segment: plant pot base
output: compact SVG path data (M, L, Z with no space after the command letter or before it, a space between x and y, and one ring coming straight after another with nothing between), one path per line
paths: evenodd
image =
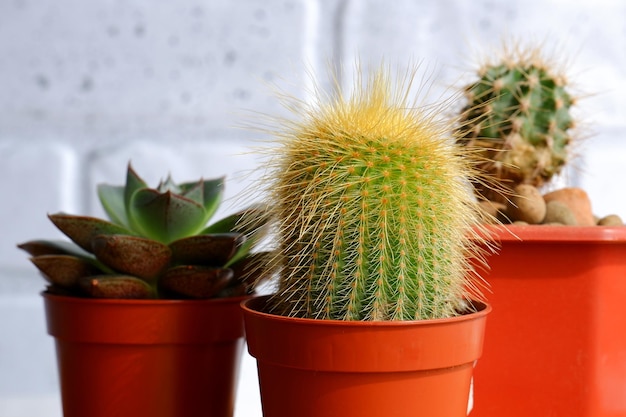
M210 347L162 346L147 347L143 346L120 346L114 347L80 343L56 342L57 358L59 364L64 417L84 416L88 408L90 417L141 416L232 416L234 411L234 388L236 384L237 367L243 348L243 339ZM83 363L82 367L70 365Z
M281 386L281 389L263 390L263 415L267 417L276 416L294 416L305 417L357 415L361 417L378 416L415 417L417 410L429 410L420 415L436 417L466 416L473 368L472 364L441 370L408 372L388 374L380 373L367 373L353 374L326 372L317 372L313 377L309 370L299 370L259 364L259 378L264 385ZM307 393L307 405L303 408L302 395L303 390ZM412 399L413 405L407 405L407 399ZM352 411L347 414L348 406ZM448 394L455 391L456 395Z
M488 258L490 269L483 275L493 288L489 298L494 310L489 319L489 334L485 342L483 359L478 363L474 373L475 399L472 417L522 417L533 416L610 417L626 416L626 300L626 227L508 226L494 229L502 244L500 252Z
M448 319L410 322L352 322L325 320L295 319L263 313L264 296L243 303L249 352L257 361L264 417L329 417L351 415L362 417L389 415L396 417L412 417L419 415L434 417L466 417L473 367L482 350L482 339L489 306L482 305L479 312Z
M239 303L245 298L194 301L154 300L95 300L44 294L48 332L55 337L64 417L135 417L139 416L162 417L233 417L236 386L243 344L243 325Z

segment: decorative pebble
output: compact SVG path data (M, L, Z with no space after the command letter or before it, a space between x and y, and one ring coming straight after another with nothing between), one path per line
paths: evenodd
M558 201L566 205L571 210L575 217L578 226L593 226L596 224L594 220L590 200L587 193L582 189L574 187L567 188L564 188L545 194L544 197L546 204L552 201Z
M492 201L482 201L478 203L485 223L524 225L532 225L591 226L626 227L624 221L619 215L613 214L602 217L593 214L589 196L583 189L575 187L568 187L549 192L542 196L536 187L526 184L515 187L513 195L509 199L508 204Z
M523 184L515 187L513 196L511 196L510 201L507 207L507 216L513 221L523 221L532 224L541 224L546 214L546 203L537 188L531 185Z
M577 221L575 216L568 206L557 200L551 200L546 205L546 215L543 222L545 224L551 224L555 223L563 225L573 226L577 225Z
M483 215L483 220L487 223L492 223L490 224L498 223L498 219L501 213L506 209L506 205L496 202L485 200L478 203L480 211Z
M598 226L624 226L624 223L620 216L613 214L612 215L608 215L600 219L597 223Z

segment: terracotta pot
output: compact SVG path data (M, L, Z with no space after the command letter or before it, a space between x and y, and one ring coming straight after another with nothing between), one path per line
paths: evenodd
M244 340L243 323L239 304L244 298L192 301L156 300L99 300L44 294L48 333L55 337L64 417L136 417L140 416L161 417L229 417L233 415L237 376Z
M485 342L484 355L474 372L475 396L473 417L521 417L536 416L609 417L626 416L626 227L509 226L505 228L493 228L502 244L499 254L488 257L490 269L483 274L492 287L489 300L494 309L489 318L489 336Z
M491 307L477 303L480 312L449 319L408 322L354 322L289 318L263 313L267 297L259 297L242 303L249 352L257 361L263 416L268 417L333 417L355 416L364 417L395 416L461 417L467 415L470 385L474 363L481 355L486 317Z

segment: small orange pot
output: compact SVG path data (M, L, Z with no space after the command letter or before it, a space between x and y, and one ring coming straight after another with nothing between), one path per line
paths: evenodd
M264 417L337 417L342 416L377 417L381 416L408 417L420 416L439 417L459 417L467 415L469 392L474 363L481 355L486 317L491 307L477 303L479 312L449 319L407 322L357 322L290 318L263 313L267 296L248 300L242 303L249 351L257 360L262 405Z
M244 298L193 301L169 300L99 300L60 296L43 293L47 322L48 333L55 338L64 417L136 417L140 416L161 417L232 417L238 371L244 340L243 323L239 304Z
M475 402L472 417L518 417L541 416L594 417L626 417L626 227L507 226L492 229L501 242L500 253L488 257L489 269L483 275L492 287L488 298L495 311L489 316L489 336L485 342L484 355L474 371Z

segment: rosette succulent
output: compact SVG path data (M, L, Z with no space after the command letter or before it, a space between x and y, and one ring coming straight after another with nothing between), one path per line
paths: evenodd
M102 184L97 187L98 196L109 220L92 217L60 213L49 215L50 221L72 241L54 240L33 240L17 245L31 255L31 260L50 284L48 291L64 294L100 298L208 298L241 295L250 293L260 278L259 272L265 253L252 251L265 233L269 214L260 206L252 206L211 224L207 225L219 207L223 196L224 177L177 184L169 177L155 188L150 188L128 164L125 186Z

